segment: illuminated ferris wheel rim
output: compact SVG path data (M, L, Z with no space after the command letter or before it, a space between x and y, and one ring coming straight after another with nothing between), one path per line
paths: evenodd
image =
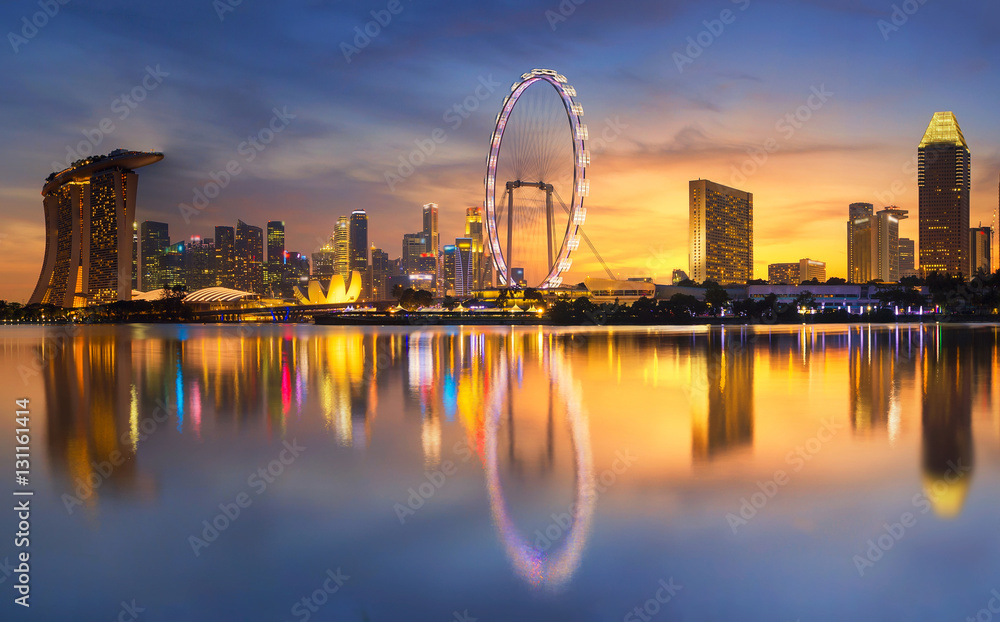
M497 165L505 127L516 103L524 92L536 82L546 82L555 88L563 103L569 119L573 144L573 156L574 176L569 218L566 232L558 254L541 284L542 289L561 286L562 282L561 274L571 268L571 253L579 247L580 227L584 222L587 214L582 201L589 193L589 181L586 177L586 168L591 158L584 145L588 137L587 126L582 123L583 107L575 101L576 90L566 83L565 77L551 69L536 69L522 75L521 80L511 85L511 92L505 99L492 136L490 150L487 162L485 212L491 254L498 273L498 279L510 286L510 267L502 250L496 220L496 205L495 201Z

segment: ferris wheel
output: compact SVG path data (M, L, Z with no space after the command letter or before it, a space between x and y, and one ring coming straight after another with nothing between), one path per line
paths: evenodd
M587 149L588 129L582 122L583 108L576 100L576 90L566 83L566 78L551 69L534 69L513 84L496 121L487 162L485 209L490 248L500 285L516 285L515 270L523 271L523 280L529 287L550 288L562 285L562 276L572 265L571 254L578 249L586 214L583 202L590 190L585 170L591 161Z

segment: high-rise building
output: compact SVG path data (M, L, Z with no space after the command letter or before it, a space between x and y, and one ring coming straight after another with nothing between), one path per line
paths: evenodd
M227 226L215 226L215 255L216 285L221 287L232 288L236 287L235 233L235 228Z
M849 218L847 226L848 283L866 283L871 279L873 255L872 250L876 236L874 216L874 206L869 203L854 203L849 206Z
M140 240L138 273L139 272L139 291L153 291L163 287L163 255L170 243L168 224L152 221L144 221L140 226Z
M138 290L139 285L138 258L139 237L138 226L137 222L133 221L132 226L133 230L132 235L132 265L131 286L132 290Z
M459 297L470 297L475 287L475 263L474 242L472 238L455 238L455 254L454 285L455 295Z
M419 261L420 256L426 253L427 243L424 234L421 232L419 233L404 234L402 243L401 266L403 273L407 275L415 274L420 272Z
M772 285L796 285L800 283L800 267L798 263L774 263L768 265L768 283Z
M368 218L364 210L354 210L350 217L349 246L349 266L351 270L363 271L367 269L368 263Z
M445 245L442 250L441 259L441 270L443 283L442 285L443 293L450 296L455 295L457 250L455 245Z
M919 229L920 268L926 272L938 271L953 274L966 274L969 270L971 163L971 155L955 115L951 112L936 112L933 117L918 147Z
M269 221L267 224L267 254L266 259L268 263L273 262L284 263L285 239L285 225L284 221Z
M183 241L172 245L168 246L162 255L162 269L161 274L162 284L164 288L187 287L185 264L185 249L186 245Z
M264 239L263 230L259 227L253 226L238 220L235 237L235 255L236 289L260 294L264 293L263 267L264 255Z
M720 283L744 283L751 279L753 274L753 194L705 180L698 180L689 182L689 258L691 278L698 282L713 280Z
M988 227L983 227L981 223L979 227L970 229L970 265L969 276L973 277L980 272L991 273L992 259L991 255L992 249L992 230Z
M465 237L471 240L471 280L474 289L483 289L484 243L484 237L482 209L478 207L471 207L466 209Z
M278 288L284 277L285 251L285 221L268 221L267 226L267 248L266 261L264 265L264 281L266 291Z
M105 156L97 156L77 161L69 168L49 175L42 190L46 230L46 242L41 271L29 303L50 303L64 308L131 300L132 266L130 259L138 177L134 169L163 160L163 154L116 150Z
M349 271L357 271L363 278L360 300L371 300L371 275L369 271L368 250L368 218L366 212L362 209L352 211L350 218L349 247Z
M342 277L346 282L350 273L350 249L349 245L350 237L350 223L347 216L340 216L337 220L333 238L334 242L334 251L335 255L334 264L334 274Z
M874 274L872 275L873 279L889 283L898 282L901 276L899 266L899 221L903 220L908 218L908 211L892 207L887 207L875 214L876 222L876 237L877 243L875 259L873 263Z
M874 213L874 205L867 203L856 203L849 206L849 220L847 224L848 254L848 281L852 283L867 283L873 280L887 282L896 282L900 279L899 260L899 221L907 218L907 211L890 206Z
M185 250L185 263L186 283L189 291L195 291L216 285L215 254L215 247L212 238L201 238L197 236L192 236Z
M313 276L322 277L327 277L332 276L335 272L335 253L332 239L318 251L312 254L312 272Z
M799 265L800 276L801 282L809 281L816 279L819 283L823 283L827 280L826 271L826 263L821 261L805 258L800 260Z
M388 254L380 249L372 247L371 252L372 294L373 300L385 300L390 298L391 292L387 292L387 285L390 274L390 264Z
M899 238L899 262L900 278L916 275L916 268L915 261L916 257L914 240L907 238Z
M437 291L438 295L443 295L441 284L441 268L439 257L441 250L440 245L438 221L438 205L434 203L428 203L423 206L422 218L423 224L423 232L426 242L426 253L432 254L435 259L435 264L433 272L436 280Z

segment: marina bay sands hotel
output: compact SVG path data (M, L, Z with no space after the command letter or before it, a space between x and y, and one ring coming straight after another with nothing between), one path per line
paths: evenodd
M42 271L29 303L51 303L64 308L131 300L132 256L132 239L138 177L134 169L160 161L164 157L162 153L116 150L105 156L97 156L78 161L68 168L49 176L42 191L46 228L46 241Z

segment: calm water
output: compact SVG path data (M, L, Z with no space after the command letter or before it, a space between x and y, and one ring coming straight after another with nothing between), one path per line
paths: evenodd
M1000 328L931 325L749 329L579 330L500 328L405 330L299 326L232 327L162 326L1 329L4 419L1 463L11 469L14 399L28 397L32 414L32 620L130 620L122 601L144 609L134 620L575 620L964 620L986 608L1000 586ZM1 571L3 620L14 618L12 580ZM13 554L14 515L4 516L0 559Z

